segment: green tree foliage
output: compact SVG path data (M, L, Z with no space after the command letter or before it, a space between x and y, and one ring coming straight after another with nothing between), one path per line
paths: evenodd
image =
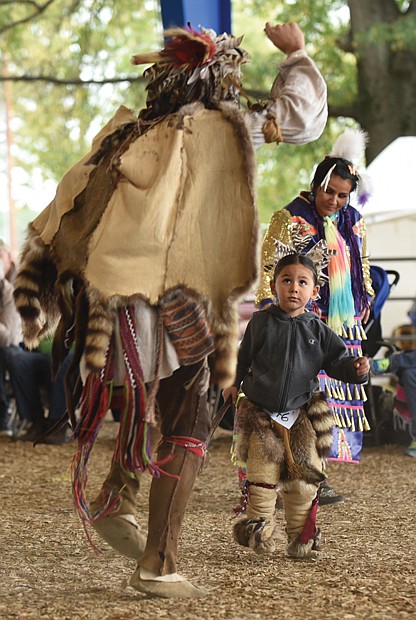
M250 50L255 50L252 63L245 71L245 86L251 93L266 93L274 74L276 53L270 45L267 52L259 37L263 21L277 22L297 21L304 30L307 48L327 81L330 119L322 137L315 143L302 147L285 145L261 150L259 154L259 201L261 221L268 221L272 211L283 206L296 194L296 189L307 189L313 167L330 151L334 140L345 126L359 126L368 132L367 164L393 140L402 135L416 135L416 116L413 109L416 93L416 0L287 0L280 2L273 0L241 0L234 3L233 23L235 33L246 32L245 45Z
M351 59L345 58L346 54L336 49L335 39L338 35L346 31L348 22L340 11L345 6L345 2L329 2L325 0L286 2L277 3L270 0L242 0L234 5L233 18L233 30L236 35L245 34L243 45L251 54L252 62L244 67L244 86L251 94L259 96L268 92L276 73L278 63L284 60L284 55L276 50L272 44L266 40L263 30L265 22L281 23L289 21L297 21L304 32L307 49L325 77L331 66L331 81L335 95L335 100L340 102L353 99L354 82L349 66ZM308 190L314 168L330 151L335 138L347 126L356 126L353 119L337 118L330 120L321 138L310 145L296 146L284 144L263 146L258 153L258 202L261 222L268 222L273 211L281 208L296 196L300 190ZM348 76L343 81L340 76L344 73ZM327 12L330 4L331 11Z
M25 76L22 80L12 82L12 96L13 136L15 148L15 163L25 168L40 166L46 177L59 179L66 170L86 152L96 129L108 120L121 103L133 107L140 107L144 101L144 86L141 80L131 83L135 73L139 79L142 71L132 70L129 58L137 48L146 49L155 47L161 41L158 7L155 2L136 2L134 7L124 0L55 0L36 18L18 25L17 23L31 12L31 3L14 2L8 7L0 5L0 33L6 22L14 20L17 25L3 33L2 38L6 42L3 60L10 76ZM114 79L118 82L103 84L98 82ZM123 75L129 77L129 81L121 82ZM44 79L34 79L44 75Z
M145 99L145 85L141 76L144 69L133 67L130 62L131 53L159 48L162 41L162 30L158 0L138 0L133 4L124 0L41 0L37 2L0 0L0 75L11 77L8 82L11 99L10 113L12 136L12 153L14 170L23 169L27 175L27 184L33 186L37 177L57 182L70 167L89 150L91 139L121 104L137 109L143 106ZM45 193L32 191L28 201L17 198L15 215L18 245L22 243L27 223L46 205ZM6 153L4 121L5 114L4 101L0 94L0 179L4 187ZM1 234L8 238L8 215L4 211L4 200L0 217Z
M138 110L143 106L145 98L142 69L129 65L132 53L161 48L162 30L158 0L137 0L133 3L122 0L0 0L0 80L8 76L12 97L11 115L12 119L14 163L31 175L34 170L40 170L45 179L59 180L65 171L88 150L93 135L109 119L121 103ZM393 123L386 112L384 122L378 119L374 131L371 124L380 107L371 108L381 100L378 91L372 98L362 66L370 56L377 59L380 51L388 52L385 63L394 68L403 57L416 47L414 0L233 0L233 34L245 34L244 47L252 54L252 62L244 67L244 86L254 100L266 94L271 85L278 63L284 58L267 40L263 32L264 22L298 21L304 31L308 50L327 80L331 118L321 138L312 144L303 146L269 145L259 150L258 193L261 222L267 222L272 212L283 206L302 189L307 189L314 167L330 150L334 140L344 127L359 124L369 131L375 154L403 130L397 120ZM397 90L406 79L396 76L391 91ZM378 140L384 123L391 131ZM0 95L0 113L3 117L3 103ZM29 204L37 210L44 205ZM378 76L379 65L372 71ZM397 106L390 102L390 111Z

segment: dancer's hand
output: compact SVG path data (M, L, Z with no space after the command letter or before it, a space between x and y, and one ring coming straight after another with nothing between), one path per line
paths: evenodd
M269 21L265 25L264 31L273 44L279 49L288 55L300 49L305 49L304 35L297 23L292 22L273 26Z
M224 401L225 403L230 396L231 396L233 406L235 404L237 397L238 392L238 388L234 386L230 386L232 387L225 388L222 393Z
M369 361L367 357L359 357L354 363L355 370L358 377L362 377L370 372L370 365Z
M370 315L370 308L368 307L362 311L360 316L361 320L362 323L365 324L368 322Z

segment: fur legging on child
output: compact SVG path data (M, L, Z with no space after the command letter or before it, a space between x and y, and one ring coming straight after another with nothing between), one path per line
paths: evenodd
M333 421L330 409L322 393L317 393L301 410L295 423L289 431L275 422L257 406L244 397L240 402L237 413L236 428L237 437L236 450L238 461L246 463L246 480L243 491L247 495L246 516L234 525L234 537L239 544L253 548L258 553L272 553L276 547L276 540L280 537L275 520L276 488L281 486L283 499L288 542L287 553L294 557L312 557L316 555L320 531L316 527L317 491L324 478L322 471L322 460L331 446Z

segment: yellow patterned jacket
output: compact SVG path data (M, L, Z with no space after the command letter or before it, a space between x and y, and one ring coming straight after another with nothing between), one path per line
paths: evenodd
M261 307L264 303L272 301L272 296L270 288L270 279L272 273L264 267L274 263L275 248L274 241L278 240L287 245L292 245L292 238L293 224L298 224L298 233L302 235L311 234L312 238L309 244L305 248L305 252L318 242L321 237L316 224L317 215L313 206L309 201L307 192L303 192L287 206L273 214L262 246L262 266L260 283L256 295L256 305ZM368 256L366 230L365 222L360 212L350 205L348 209L351 222L356 239L361 252L361 265L357 266L362 276L366 291L370 299L375 296L371 282ZM345 240L345 216L342 210L339 212L338 229ZM321 299L318 303L322 311L327 310ZM359 300L355 300L357 306Z

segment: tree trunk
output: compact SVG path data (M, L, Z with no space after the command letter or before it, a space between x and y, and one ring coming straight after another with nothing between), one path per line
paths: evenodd
M389 36L370 40L369 32L376 24L389 28L399 21L403 21L416 9L412 0L406 14L400 12L394 0L348 0L351 16L351 33L357 60L358 82L358 94L354 109L354 117L369 134L369 143L367 149L367 163L371 162L386 146L401 136L416 135L416 109L415 105L416 93L416 53L414 49L394 50Z

